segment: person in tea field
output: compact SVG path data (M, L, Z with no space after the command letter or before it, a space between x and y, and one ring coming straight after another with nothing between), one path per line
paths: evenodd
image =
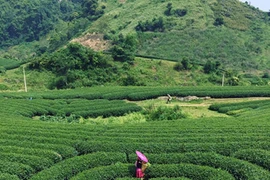
M150 166L150 163L149 162L145 162L143 161L138 157L135 163L136 171L136 176L137 178L141 178L141 180L145 179L144 178L145 173L144 173L146 169Z
M143 168L143 164L145 164L145 162L144 162L138 158L135 163L136 169L136 176L137 178L141 178L141 180L145 179L144 178L144 174L145 176L144 171L146 169L145 165Z
M145 176L144 172L146 168L150 166L150 162L149 164L147 157L144 154L139 151L136 151L137 159L135 163L136 171L136 176L137 178L141 178L141 180L145 179L144 178L144 174Z
M167 96L167 103L166 101L167 104L171 102L170 101L172 100L172 98L168 93Z

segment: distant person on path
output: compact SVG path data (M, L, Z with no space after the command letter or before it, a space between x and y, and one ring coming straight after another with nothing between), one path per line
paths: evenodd
M167 103L166 101L167 104L171 102L170 101L172 100L172 98L168 93L167 96Z

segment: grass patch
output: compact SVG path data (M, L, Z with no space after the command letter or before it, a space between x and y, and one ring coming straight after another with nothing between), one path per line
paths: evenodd
M105 118L101 117L93 118L89 118L85 119L81 118L79 119L79 123L84 124L92 124L99 125L116 124L127 124L142 123L146 122L145 116L138 112L133 112L135 113L131 113L124 115L126 116L115 117L111 117Z

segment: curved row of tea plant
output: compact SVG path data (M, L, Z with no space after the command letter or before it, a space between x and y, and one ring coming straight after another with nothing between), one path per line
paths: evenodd
M3 180L8 180L6 179L11 180L19 180L19 177L18 176L6 173L0 173L0 179Z
M98 87L84 88L68 90L56 90L41 92L26 92L14 93L6 92L0 93L0 96L8 98L13 98L26 99L30 98L37 99L75 99L79 98L92 100L95 99L107 99L111 100L116 99L141 100L149 99L167 95L168 94L175 96L183 97L188 96L197 96L202 97L209 96L215 98L222 98L257 97L270 97L270 90L269 86L256 86L242 87L244 86L228 87L214 86L208 87L148 87L144 86L140 87L125 87L117 86L115 87Z
M146 154L152 165L146 172L147 176L152 179L165 179L171 177L175 179L187 178L192 179L212 179L216 178L225 179L270 179L269 174L270 130L269 117L270 113L267 101L255 101L244 103L242 107L251 109L235 117L223 118L214 118L186 119L174 121L152 122L137 124L96 126L90 125L54 123L38 121L22 116L19 112L34 111L38 109L43 109L51 113L62 107L67 112L80 105L90 106L91 102L96 105L100 102L105 103L110 101L105 99L99 99L91 101L83 99L57 99L53 101L48 99L25 99L1 98L0 102L1 106L0 113L0 161L4 163L0 170L0 176L16 179L110 179L118 178L127 179L134 179L134 162L136 158L135 151L140 150ZM249 104L256 108L243 107ZM260 107L255 107L256 103L260 103ZM121 104L127 104L123 100ZM232 107L237 105L231 103ZM240 110L236 108L232 111Z
M233 154L233 156L239 159L241 159L252 163L262 167L268 170L270 170L270 151L266 150L259 149L253 148L255 149L246 149L240 150Z
M15 162L28 165L32 168L33 168L35 172L41 171L42 170L48 168L54 164L53 160L50 159L46 157L41 157L37 155L30 155L8 152L1 152L0 155L0 160L3 161Z
M32 179L68 179L75 175L75 177L75 179L85 178L92 179L89 177L96 176L91 173L96 173L96 170L92 170L92 168L99 167L98 169L100 177L108 176L113 177L113 175L108 175L108 171L102 172L104 168L107 169L107 167L102 167L104 166L117 163L116 164L116 166L111 166L110 173L114 172L115 177L119 177L128 176L128 174L131 178L135 171L134 166L130 166L126 169L120 168L117 165L120 162L124 163L127 161L125 154L119 153L105 153L96 153L80 156L65 160L35 175ZM207 153L198 152L194 153L190 153L156 154L147 154L147 158L151 159L151 163L157 165L157 164L162 165L162 169L167 167L163 165L175 164L173 165L187 163L191 164L205 167L204 172L205 173L210 170L206 166L211 168L220 169L224 171L228 171L235 179L258 179L270 178L270 172L265 170L261 167L252 164L245 161L240 160L233 157L228 157L217 154L211 152ZM162 171L158 170L166 174L159 175L153 167L151 167L147 174L152 177L160 177L164 176L169 177L173 177L169 170L166 169ZM136 159L135 155L131 155L129 161L130 163L134 162ZM197 166L193 167L191 165L189 173L192 173L194 168L197 172ZM181 173L176 176L183 176L184 172L177 172ZM77 176L76 174L80 172L83 172ZM200 176L200 174L196 174L196 176ZM228 176L221 175L227 178ZM188 173L187 169L185 173ZM151 172L155 170L155 173ZM112 169L117 168L114 170Z
M11 175L17 176L20 179L29 179L34 173L34 169L27 165L21 163L5 161L0 161L0 173L5 173Z
M258 100L256 101L248 101L236 103L217 104L214 104L209 107L210 110L219 111L217 112L223 113L227 113L238 110L248 110L260 108L260 109L265 108L269 109L270 107L270 100Z
M140 111L141 109L139 106L133 103L128 103L122 100L111 100L113 101L103 99L97 100L86 100L82 99L72 100L52 100L36 99L32 100L20 99L0 99L0 104L4 104L4 107L0 109L0 113L3 112L7 113L9 112L15 114L22 115L28 117L39 116L43 115L47 116L68 116L72 115L77 116L81 116L86 118L89 117L96 117L101 116L105 117L112 116L120 116L130 112Z
M117 162L127 163L126 162L126 158L125 154L116 152L112 153L99 152L97 153L90 154L79 156L77 156L63 161L50 168L49 168L38 173L31 178L31 180L43 180L48 179L46 180L59 179L69 179L73 176L82 171L92 168L100 166L105 166L113 164Z
M218 179L223 180L234 180L233 176L227 172L213 168L203 166L199 166L191 164L172 164L168 165L154 165L149 168L147 174L147 178L167 177L177 177L182 176L187 177L192 179L211 180ZM90 179L103 180L108 178L113 179L120 177L131 176L134 172L134 167L129 164L125 164L117 163L118 164L103 167L99 167L84 171L70 179L73 180L88 180ZM133 169L133 172L130 170Z

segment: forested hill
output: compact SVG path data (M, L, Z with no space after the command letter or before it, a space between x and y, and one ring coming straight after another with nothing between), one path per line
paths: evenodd
M0 0L0 62L5 65L0 65L0 73L7 69L7 60L31 61L27 66L33 71L37 70L53 73L50 79L53 81L51 88L64 88L99 85L110 82L119 85L148 85L148 82L138 82L138 76L148 74L141 69L130 74L131 70L134 66L134 57L146 57L152 59L163 59L178 62L174 68L178 71L193 71L192 79L198 84L205 82L220 84L220 77L223 72L230 78L227 83L233 85L250 84L265 84L269 82L259 79L263 77L269 78L270 60L270 12L263 12L247 3L243 3L237 0L114 0L53 0L49 1L39 0ZM240 83L242 75L250 77L250 72L255 72L255 76L260 76L258 81L254 83L247 81ZM149 77L149 82L160 80L157 76ZM193 77L200 77L203 72L208 75L202 80ZM70 42L77 42L92 49L86 48L76 44L71 45ZM150 72L157 72L156 68ZM194 74L202 73L198 76Z
M26 42L41 41L49 37L48 42L34 50L39 50L44 51L48 49L53 50L57 47L65 43L82 29L84 31L90 21L96 19L103 14L103 10L98 8L98 4L97 0L51 0L47 1L41 0L0 0L0 48L6 48Z
M178 61L184 58L188 59L193 62L205 63L208 60L212 61L217 60L226 65L232 65L240 69L269 67L270 44L269 46L270 28L269 13L260 11L247 3L242 3L237 0L169 0L171 1L160 0L61 0L44 1L40 0L24 0L20 1L12 0L0 0L0 48L9 48L19 44L23 44L23 48L17 47L11 54L22 58L22 54L30 49L36 52L29 52L28 55L33 53L38 54L48 51L52 51L59 47L64 45L70 40L84 32L97 33L106 38L106 40L112 40L120 34L126 35L131 33L136 34L139 44L136 51L137 55L150 56ZM86 41L92 38L89 34L83 39ZM25 42L37 42L35 43L25 45Z

